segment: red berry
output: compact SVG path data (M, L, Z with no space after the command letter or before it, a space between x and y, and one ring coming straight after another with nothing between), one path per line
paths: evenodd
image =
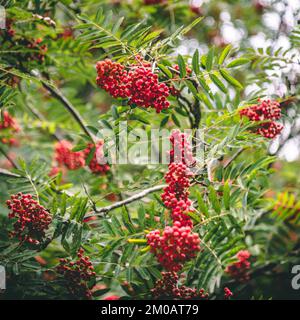
M99 61L96 66L98 75L96 80L99 87L110 93L114 98L127 98L130 105L134 104L141 107L154 107L158 113L162 110L168 108L170 104L167 100L169 93L169 89L167 85L159 82L157 74L154 74L151 69L151 64L143 61L141 57L137 56L136 59L139 63L128 66L129 71L126 70L124 66L120 64L107 59L103 61Z
M178 299L182 300L195 299L199 300L200 299L204 299L208 297L208 293L205 293L204 289L196 290L198 289L189 288L185 286L178 286L179 275L175 272L162 272L162 279L157 280L155 286L151 291L154 298L157 299Z
M229 288L225 287L224 290L224 298L227 299L229 299L232 295L233 297L233 294Z
M108 164L104 163L102 165L101 160L102 160L104 156L103 151L103 141L99 141L96 146L96 148L94 144L90 143L84 151L85 158L87 158L95 147L95 150L93 156L88 165L90 169L93 173L102 174L106 173L110 168Z
M155 254L160 264L166 269L172 271L178 271L182 268L182 264L187 261L195 257L200 250L200 240L198 235L191 233L191 228L189 227L182 226L179 221L176 221L173 227L167 226L161 235L160 231L158 230L151 231L147 236L148 243L151 248L151 252Z
M248 117L252 121L266 121L260 125L256 131L256 133L271 139L277 136L283 130L283 125L273 121L280 119L281 113L280 104L276 101L267 100L263 100L260 104L251 106L240 110L240 115Z
M16 195L12 195L10 201L9 199L6 203L10 211L8 215L9 219L17 219L13 226L15 230L11 234L11 236L17 237L21 242L25 242L37 245L42 242L45 236L45 231L48 229L52 219L49 212L35 200L34 200L30 194L25 194L19 193Z
M237 253L237 257L238 261L228 266L225 270L225 272L229 274L232 277L236 279L241 282L247 282L250 278L248 272L250 268L250 263L248 260L251 256L248 250L242 250Z
M69 141L63 140L58 142L57 142L55 146L55 159L59 165L64 165L70 170L75 170L84 166L85 164L85 160L84 153L82 152L73 152L72 150L73 146L72 145Z
M88 282L94 279L95 275L94 268L91 263L88 256L83 257L84 251L82 248L77 252L78 260L74 261L70 261L69 259L60 259L60 264L56 268L57 272L65 278L68 291L75 297L78 297L86 299L91 299L92 295Z

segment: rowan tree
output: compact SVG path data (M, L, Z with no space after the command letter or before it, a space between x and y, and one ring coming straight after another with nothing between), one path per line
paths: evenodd
M299 158L299 62L300 30L296 25L300 4L291 4L287 1L143 1L5 1L5 28L0 30L1 49L0 58L0 149L1 153L0 176L1 221L0 234L0 264L6 268L7 288L1 295L5 299L202 299L244 299L295 298L297 292L290 286L291 267L299 262L299 225L300 215L298 163L286 161ZM166 156L168 161L147 162L153 151L151 142L159 142L155 152L160 160ZM113 161L112 150L116 150L117 158L122 152L134 154L124 162ZM146 146L143 152L134 153L134 146L142 141ZM153 131L170 132L167 136L153 137ZM279 22L276 26L270 22L275 16ZM125 145L123 137L130 137Z

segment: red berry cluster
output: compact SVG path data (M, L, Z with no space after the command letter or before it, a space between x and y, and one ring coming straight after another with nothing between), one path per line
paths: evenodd
M73 145L69 141L63 140L58 142L55 146L55 159L59 166L65 165L69 170L76 170L86 165L86 161L90 154L94 151L93 156L88 165L91 171L94 173L102 174L108 171L110 167L106 164L100 164L101 160L103 157L103 141L98 141L96 147L91 143L87 145L87 148L82 151L72 151ZM51 171L51 176L60 171L59 167L54 167ZM93 151L94 147L96 149Z
M261 124L261 125L257 130L256 132L261 135L267 138L273 139L274 138L282 132L283 126L281 123L279 123L272 121L273 122L268 122Z
M106 91L115 98L125 98L129 96L130 92L130 86L128 82L128 74L124 66L119 63L114 62L109 59L105 59L107 60L97 62L96 67L98 75L96 79L98 86Z
M237 257L238 261L228 266L225 270L225 272L229 274L232 277L236 279L241 282L247 282L250 278L248 272L248 271L250 267L250 263L248 260L251 256L248 250L242 250L237 253Z
M195 162L190 145L185 134L180 132L179 130L174 130L170 138L172 146L170 153L170 160L169 169L165 176L165 179L168 185L164 190L164 192L161 197L167 208L171 209L171 214L173 221L179 221L184 226L192 227L192 222L187 213L192 210L191 206L192 204L188 197L189 196L190 178L193 174L187 166L194 165Z
M202 299L206 299L209 295L202 289L198 290L184 286L178 286L179 277L176 272L162 272L162 279L157 280L155 287L151 290L152 294L155 299L172 299L185 300L192 299L196 300Z
M129 103L139 106L148 108L149 107L154 107L157 113L161 112L161 110L169 108L170 103L166 100L169 95L169 89L167 85L163 83L159 83L158 76L157 74L152 73L150 64L144 63L143 65L135 66L129 71L129 77L131 85L130 90L131 95Z
M225 287L224 290L224 298L227 299L228 299L233 296L233 294L231 290L227 287Z
M200 240L198 234L191 232L191 228L186 226L182 226L180 222L176 221L172 227L168 226L163 230L162 235L160 230L154 230L147 234L147 239L149 244L151 248L151 252L155 254L160 264L168 270L173 271L179 271L182 267L182 263L186 261L190 260L195 257L198 251L200 251Z
M179 271L182 267L184 262L194 258L200 249L200 242L199 235L192 232L193 223L187 213L193 210L191 207L192 204L188 197L189 193L188 189L190 185L189 177L193 176L186 163L190 162L194 164L194 160L190 146L187 141L187 137L178 130L174 130L170 138L172 149L170 152L170 160L169 169L164 178L168 184L161 197L167 208L171 209L171 217L173 221L173 227L167 226L161 235L160 230L153 230L147 236L148 244L162 266L171 271Z
M101 162L101 158L102 160L104 155L103 152L103 141L99 141L94 152L93 157L90 161L88 165L91 171L92 172L98 174L103 174L107 172L110 168L108 164L102 164ZM90 143L84 151L85 158L87 158L95 147L94 144Z
M171 136L170 135L170 140L172 147L170 151L170 163L174 162L179 163L181 162L188 165L190 167L194 165L195 161L193 155L191 146L185 133L180 132L180 130L173 130Z
M257 133L267 138L271 139L277 136L283 130L283 125L274 121L280 119L281 113L280 104L276 101L267 100L263 100L260 104L255 105L245 108L240 111L240 115L248 117L252 121L266 121L260 125L256 132Z
M11 236L17 237L20 242L37 245L41 243L45 236L45 232L48 228L52 220L49 212L35 200L34 200L30 194L25 194L20 193L11 196L11 200L7 200L6 203L10 211L8 216L11 220L17 218L17 220L13 226L15 230L11 232Z
M58 273L62 275L66 281L67 289L74 297L78 297L86 299L92 299L92 292L89 286L89 282L95 278L96 274L88 256L84 256L84 251L81 247L77 254L78 259L75 261L71 261L68 259L60 259L60 264L56 268Z
M80 168L84 166L85 164L85 160L84 153L81 151L77 152L73 152L72 150L73 146L72 145L69 141L63 140L58 142L57 142L55 146L55 159L59 165L64 165L70 170L75 170Z
M168 184L163 193L161 197L163 201L167 208L171 209L171 213L173 221L179 221L183 225L192 227L192 222L190 218L187 214L191 209L191 202L188 197L189 193L188 189L190 185L189 177L191 176L191 173L185 164L181 163L176 163L174 162L169 165L169 170L165 176L165 179Z
M15 145L17 144L17 140L11 136L12 133L16 133L20 131L20 128L15 118L10 115L7 111L3 111L5 112L2 112L2 118L0 122L0 131L2 131L4 136L1 139L2 143L11 145Z
M128 98L128 104L135 105L142 107L154 107L158 114L162 110L168 108L170 104L167 100L169 93L169 89L167 85L159 82L158 75L152 72L150 63L142 61L140 57L137 57L137 64L131 64L128 68L128 72L124 66L108 59L97 63L96 67L98 75L96 79L98 86L110 93L114 98Z

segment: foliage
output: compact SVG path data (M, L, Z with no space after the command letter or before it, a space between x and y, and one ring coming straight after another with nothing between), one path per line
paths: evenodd
M6 110L21 124L21 131L13 134L18 141L17 147L1 142L4 131L0 130L1 167L0 172L1 199L0 264L5 266L8 277L7 289L3 294L4 299L18 298L69 299L74 298L66 288L64 279L55 270L60 258L74 259L81 247L90 258L96 274L93 299L104 299L109 291L125 299L152 299L151 291L163 270L147 246L146 234L155 229L162 230L171 223L169 212L161 199L167 165L142 163L142 154L129 164L112 164L105 174L93 174L89 169L97 151L96 147L87 150L88 143L94 145L102 128L115 134L115 141L107 134L99 137L108 145L122 148L124 132L120 125L127 120L126 134L141 128L151 140L151 129L188 129L193 146L201 146L202 154L196 156L190 190L193 210L188 214L201 241L201 250L195 258L185 263L180 273L184 275L183 285L207 291L211 299L223 299L223 290L227 285L233 292L233 298L271 298L294 297L294 293L288 285L290 266L299 262L299 223L298 176L293 164L287 164L278 157L286 142L298 135L292 130L271 141L254 132L263 123L250 121L239 116L241 110L259 103L260 99L269 98L280 102L282 121L286 128L296 126L298 114L298 90L295 85L299 76L296 66L299 53L299 32L297 28L286 34L294 52L272 45L261 48L253 48L245 35L238 44L226 42L222 35L222 11L230 15L234 26L250 34L264 32L266 38L280 37L261 24L262 13L272 11L272 7L259 8L256 1L211 1L202 5L198 12L186 1L171 0L159 5L145 5L143 1L78 1L11 1L6 4L8 29L0 30L1 45L0 64L0 99L1 117ZM127 97L114 98L96 86L96 62L105 59L119 63L129 72L140 63L149 63L153 74L168 87L170 107L160 112L131 103ZM30 194L52 215L52 222L43 243L35 247L27 246L8 236L13 227L5 202L10 196L19 192ZM72 141L72 148L68 152L83 155L85 163L74 171L58 164L54 149L55 142L62 140ZM231 278L225 269L235 261L239 250L248 250L251 254L250 280L245 284ZM288 287L286 296L273 285L270 272ZM286 86L285 95L267 90L275 80ZM187 46L188 41L196 41L196 48ZM136 140L132 139L126 148L131 148ZM150 154L151 145L146 151Z

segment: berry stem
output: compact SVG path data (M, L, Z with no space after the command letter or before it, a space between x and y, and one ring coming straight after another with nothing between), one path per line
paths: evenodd
M133 244L146 244L147 242L147 240L145 239L134 239L130 238L132 239L127 239L127 242Z

